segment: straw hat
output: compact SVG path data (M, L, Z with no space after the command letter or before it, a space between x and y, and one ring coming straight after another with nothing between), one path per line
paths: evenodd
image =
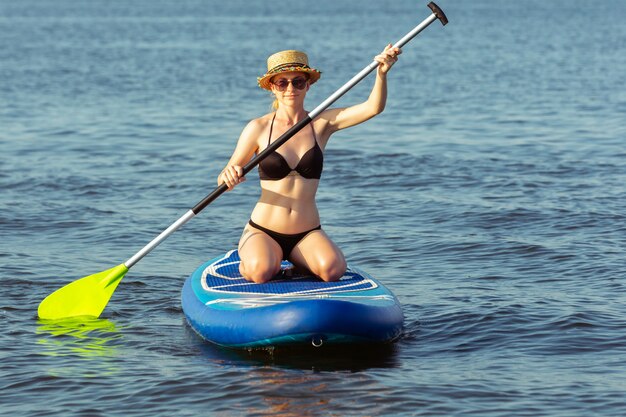
M295 50L284 50L276 53L270 56L267 61L267 73L257 79L260 87L267 90L271 90L271 78L277 74L284 72L290 72L294 71L308 73L310 84L315 83L321 77L321 72L308 66L308 56L303 52Z

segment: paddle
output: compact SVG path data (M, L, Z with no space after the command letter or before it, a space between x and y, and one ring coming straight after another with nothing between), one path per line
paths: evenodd
M38 316L42 319L61 319L78 316L91 316L98 317L104 309L117 286L128 270L170 235L190 220L229 188L222 184L139 251L125 262L113 268L91 275L84 277L65 286L52 293L41 302L38 309ZM309 123L322 112L378 67L379 63L375 60L366 67L316 108L310 112L308 117L293 126L243 167L244 176L262 161ZM406 44L434 21L439 19L444 26L448 23L444 12L432 1L428 6L434 12L397 42L394 46L400 48Z

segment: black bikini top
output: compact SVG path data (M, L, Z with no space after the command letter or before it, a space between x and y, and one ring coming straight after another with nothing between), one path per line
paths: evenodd
M311 123L311 127L315 141L315 145L304 154L298 163L295 168L291 168L281 154L275 151L269 155L259 163L258 168L259 175L261 180L280 180L286 177L294 170L301 176L308 179L320 179L323 168L323 153L318 144L314 129ZM271 123L268 145L270 145L273 126L276 115L275 113Z

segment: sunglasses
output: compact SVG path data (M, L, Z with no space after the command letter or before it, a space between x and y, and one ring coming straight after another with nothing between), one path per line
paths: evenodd
M308 80L304 77L297 77L292 80L284 79L286 78L281 78L275 81L272 81L272 83L278 90L282 92L287 89L289 84L292 84L293 87L298 90L302 90L306 88Z

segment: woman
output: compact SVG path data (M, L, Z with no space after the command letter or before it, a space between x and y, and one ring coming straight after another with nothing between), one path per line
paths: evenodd
M279 272L281 259L289 259L298 270L308 271L326 281L338 281L346 271L346 262L343 254L322 229L315 199L323 164L323 151L331 135L337 131L363 122L382 112L385 106L387 91L387 73L402 51L389 45L375 59L379 63L373 88L367 101L351 107L325 110L309 124L261 162L258 167L262 192L241 237L238 248L241 260L240 272L249 282L266 283ZM279 52L269 57L267 62L268 72L257 79L260 87L270 91L275 97L274 107L275 111L253 120L244 128L231 158L217 179L218 185L224 183L231 189L245 180L242 168L254 155L265 148L308 114L304 107L304 100L308 89L320 78L321 72L308 66L308 56L302 52L290 50Z

